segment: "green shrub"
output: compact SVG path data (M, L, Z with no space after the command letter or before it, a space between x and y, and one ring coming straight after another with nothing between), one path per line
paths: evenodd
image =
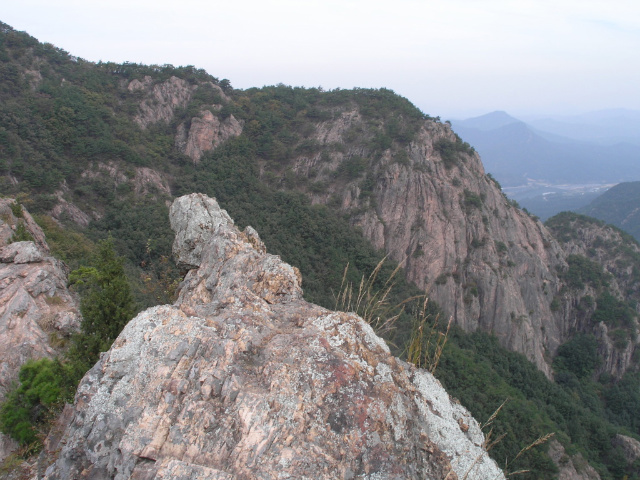
M10 204L10 208L13 214L16 218L23 218L24 214L23 213L22 206L16 202L14 202Z
M30 241L34 241L33 237L27 230L24 224L21 221L17 226L15 231L11 238L10 242Z
M87 371L97 360L100 353L108 350L127 322L137 313L131 292L130 286L124 271L123 258L116 256L112 238L99 243L98 252L92 267L82 267L72 272L69 277L70 283L81 291L81 310L83 318L80 332L72 337L72 344L68 354L77 369Z
M559 371L568 371L580 378L590 377L602 361L598 353L598 346L596 338L592 335L586 334L577 334L574 338L559 347L554 362L555 369Z
M6 398L0 409L0 430L14 439L22 445L32 444L40 440L40 434L47 429L47 424L53 420L56 414L65 401L71 401L75 391L76 381L69 368L57 360L43 358L39 360L29 360L21 368L19 374L19 385L8 393Z
M475 208L478 209L482 209L483 204L483 200L482 196L475 193L467 189L465 189L463 193L464 195L464 199L463 204L465 211L469 212Z

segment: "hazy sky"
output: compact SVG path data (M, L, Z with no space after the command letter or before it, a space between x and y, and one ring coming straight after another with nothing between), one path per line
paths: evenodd
M640 0L384 0L181 0L104 0L22 0L4 2L0 20L41 40L53 44L87 60L185 65L194 65L219 78L228 78L234 87L243 88L281 83L322 88L387 87L408 98L426 113L445 118L461 118L500 109L518 115L533 113L576 113L605 108L640 108Z

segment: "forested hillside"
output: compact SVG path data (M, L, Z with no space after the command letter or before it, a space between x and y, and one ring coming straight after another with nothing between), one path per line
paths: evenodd
M588 205L579 210L580 213L594 217L620 228L632 235L637 241L640 237L640 221L638 217L638 210L640 206L640 182L624 182L615 186L596 198Z
M602 478L638 478L638 466L613 439L618 434L640 439L640 397L636 342L637 312L629 291L639 287L635 278L614 290L600 258L566 251L556 225L551 232L506 199L494 179L486 175L472 146L463 142L447 125L415 108L410 102L385 88L325 91L280 85L241 90L194 67L153 66L87 62L2 24L0 38L0 191L31 211L44 230L52 252L72 268L90 265L99 241L112 237L116 251L126 259L125 268L138 308L169 302L182 275L171 259L172 236L168 223L168 203L179 195L198 191L215 198L240 227L254 226L270 251L301 270L306 299L333 308L348 265L347 281L357 285L388 255L373 285L381 290L399 262L405 268L396 279L388 303L396 304L427 291L430 323L443 331L450 316L455 321L435 375L482 423L507 399L494 423L494 438L507 434L491 451L501 467L539 437L555 431L555 441L524 452L508 470L531 469L521 478L551 478L588 460ZM409 303L387 339L397 355L406 356L414 312L420 302ZM640 263L633 257L627 268L640 271ZM622 314L610 319L611 308Z

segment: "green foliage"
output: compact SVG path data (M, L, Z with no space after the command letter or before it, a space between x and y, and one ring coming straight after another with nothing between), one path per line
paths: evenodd
M592 317L593 322L603 322L612 327L622 327L633 328L633 319L635 315L635 311L624 302L619 300L612 295L607 290L596 298L596 309Z
M43 359L37 360L29 360L21 368L19 374L19 385L8 393L5 400L0 408L0 430L14 439L22 445L29 445L42 440L42 433L47 430L48 423L52 421L64 402L72 400L76 384L68 367L57 360Z
M10 240L11 243L15 242L26 241L34 241L33 237L27 230L23 222L19 222L16 227L16 229L13 234Z
M495 179L491 173L487 173L486 175L489 180L498 188L498 190L502 191L502 189L501 185L497 179Z
M464 208L467 213L471 212L474 209L482 209L483 204L483 200L481 196L467 189L464 189L464 197L463 204Z
M607 416L616 424L625 424L629 416L640 412L640 377L627 374L614 393L601 398L599 394L602 386L591 381L587 376L580 378L570 371L562 370L557 375L557 383L552 382L522 355L504 349L492 335L478 332L469 334L452 327L449 337L449 342L440 361L436 374L451 395L455 396L479 420L487 420L505 399L510 399L494 422L494 436L506 434L505 438L492 449L491 456L502 465L505 459L513 459L519 451L537 438L551 432L556 432L557 439L567 446L572 445L570 451L581 452L598 471L603 479L621 478L614 473L616 467L612 462L615 452L610 441L617 428L607 420ZM549 458L540 451L533 450L521 457L515 467L532 470L519 478L532 479L555 479L556 471ZM580 359L585 359L593 346L587 336L567 347L562 356L580 373ZM592 366L594 356L587 361ZM636 425L634 432L640 433Z
M96 245L84 235L76 230L70 225L64 228L54 221L51 217L43 215L34 215L34 219L42 229L45 234L52 255L62 260L73 269L77 268L82 264L88 264L96 252Z
M434 142L434 147L444 162L445 168L449 169L456 165L458 165L460 161L464 161L465 157L461 154L472 155L476 151L467 142L463 142L457 134L454 141L444 138L442 138Z
M603 393L608 418L614 423L627 428L636 434L640 434L640 372L630 372L626 373L620 381L616 383L612 383Z
M589 285L597 289L608 286L608 274L603 269L601 265L581 255L572 254L567 257L568 269L559 273L560 278L566 282L569 288L576 290L580 290Z
M99 242L97 255L91 267L82 267L72 272L69 277L70 283L81 291L81 310L83 317L81 325L81 332L72 337L72 344L68 354L72 361L78 365L78 369L88 370L98 359L100 352L108 350L119 333L136 312L135 306L123 265L123 259L116 256L112 239Z
M336 178L341 178L347 180L352 180L362 175L366 168L368 164L367 159L358 156L354 156L343 161L339 166L335 173Z
M636 240L640 239L640 223L638 220L638 205L640 205L640 181L619 183L592 201L588 206L583 208L583 212L592 217L598 218L625 230L633 236Z
M16 202L14 202L9 205L11 210L13 214L16 218L23 218L23 213L22 206Z
M602 362L602 360L598 353L598 346L596 338L592 335L579 333L570 340L559 347L554 362L554 368L557 372L564 371L569 372L580 378L586 378L591 376Z

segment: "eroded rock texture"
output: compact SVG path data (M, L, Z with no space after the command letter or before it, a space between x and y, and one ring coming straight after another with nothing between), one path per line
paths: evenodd
M74 417L61 443L65 445L57 462L48 468L46 478L184 479L283 478L456 479L489 479L505 477L482 448L483 436L475 420L460 405L452 401L435 378L392 357L386 345L364 321L352 314L332 312L302 300L299 272L266 251L256 232L249 227L241 233L214 200L196 194L176 199L171 210L171 223L177 234L173 249L179 262L191 268L184 281L177 304L155 307L140 314L127 325L112 347L85 377L78 390Z
M64 264L48 255L49 248L46 244L43 233L25 209L17 210L19 217L12 215L9 205L15 204L14 199L1 199L0 204L0 280L0 403L4 398L8 390L17 379L20 366L28 360L57 355L56 345L61 345L59 341L78 328L80 321L77 303L67 288L67 270ZM18 225L23 225L25 229L35 240L9 243ZM18 445L0 433L0 460Z

